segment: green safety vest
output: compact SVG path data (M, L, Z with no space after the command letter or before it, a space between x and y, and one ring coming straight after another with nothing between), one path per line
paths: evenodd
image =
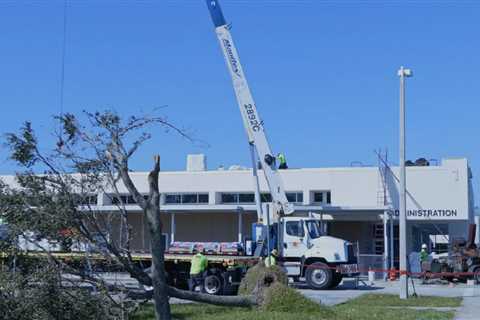
M279 153L278 158L280 164L284 164L286 163L286 159L284 155L283 154L280 154Z
M422 250L420 253L420 260L421 262L425 262L428 261L428 257L429 255L426 251Z
M208 263L207 259L203 254L199 253L198 253L192 257L191 264L190 273L191 275L195 274L199 274L206 270Z
M271 256L266 257L264 262L266 267L268 267L275 266L276 264L276 258L274 256L270 255Z

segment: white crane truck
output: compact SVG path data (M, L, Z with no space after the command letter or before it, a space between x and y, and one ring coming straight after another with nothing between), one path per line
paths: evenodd
M260 223L256 229L264 229L252 237L259 240L259 247L267 240L269 249L276 247L280 255L280 259L285 267L289 276L298 279L304 278L309 286L313 289L326 289L336 287L341 281L345 274L352 275L358 273L358 266L352 243L338 238L323 235L321 229L321 221L312 217L309 213L309 207L296 205L288 202L280 173L277 169L276 158L272 152L265 133L263 122L260 118L252 96L235 46L230 32L230 28L225 19L218 0L206 0L206 1L225 60L232 79L234 89L251 149L253 170L255 179L257 210ZM257 156L272 196L272 204L263 208L260 203L258 177L256 170L257 164ZM265 250L257 249L256 255L265 255ZM272 244L271 239L275 239Z

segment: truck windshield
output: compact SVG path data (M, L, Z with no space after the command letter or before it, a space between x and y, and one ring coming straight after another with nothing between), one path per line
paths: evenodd
M310 238L315 239L320 237L321 235L321 230L319 221L315 220L307 220L306 223L307 229L309 233Z

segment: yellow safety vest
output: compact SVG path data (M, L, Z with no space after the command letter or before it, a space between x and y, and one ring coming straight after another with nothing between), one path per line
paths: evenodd
M274 256L270 255L271 256L266 257L264 262L266 267L268 267L275 266L276 264L276 258Z
M192 257L191 263L190 274L199 274L206 270L208 263L207 259L203 254L199 253L198 253Z

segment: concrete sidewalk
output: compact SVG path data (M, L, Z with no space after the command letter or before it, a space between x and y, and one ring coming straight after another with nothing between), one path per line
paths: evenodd
M455 320L474 320L479 319L479 312L478 307L480 303L480 290L479 286L475 286L466 289L465 291L461 308L456 312L455 316Z

